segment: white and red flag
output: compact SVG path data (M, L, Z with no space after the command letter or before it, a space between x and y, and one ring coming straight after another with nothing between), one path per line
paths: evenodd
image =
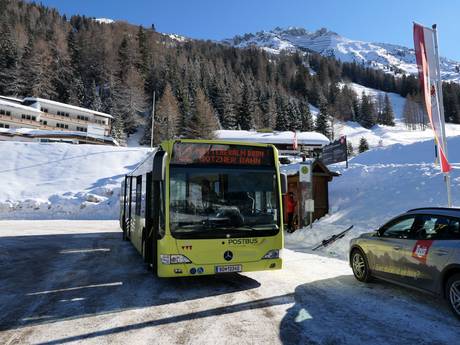
M446 151L447 143L445 137L445 131L444 116L442 102L442 97L440 88L441 82L441 77L439 74L439 61L436 44L436 34L434 30L423 26L414 22L414 27L413 32L416 58L424 101L429 120L434 133L438 151L438 155L442 173L450 173L451 167L448 161Z
M296 150L298 149L297 131L294 131L293 144L293 149Z

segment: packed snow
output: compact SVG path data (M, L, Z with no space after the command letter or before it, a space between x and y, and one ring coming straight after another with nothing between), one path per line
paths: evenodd
M0 219L45 219L49 218L114 219L118 218L118 203L120 184L123 175L131 170L145 157L149 150L144 148L129 148L93 145L76 145L60 143L47 144L47 143L0 142L0 157L9 157L2 160L2 166L0 170L0 177L3 182L0 192Z
M367 42L349 39L329 30L323 28L313 32L308 31L303 28L291 27L285 29L281 28L276 28L270 31L263 31L253 34L251 33L224 40L223 42L240 48L252 46L256 46L274 54L278 54L284 51L291 52L309 50L317 52L325 56L330 56L345 62L356 62L365 66L396 74L402 73L411 74L417 73L414 49L392 44ZM460 82L459 62L441 57L441 73L443 80Z

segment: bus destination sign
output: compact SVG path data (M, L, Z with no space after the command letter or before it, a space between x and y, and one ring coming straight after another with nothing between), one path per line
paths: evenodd
M174 146L171 164L189 164L220 165L239 165L262 166L273 166L273 154L271 148L245 146L239 145L213 144L197 143L189 143L177 142Z

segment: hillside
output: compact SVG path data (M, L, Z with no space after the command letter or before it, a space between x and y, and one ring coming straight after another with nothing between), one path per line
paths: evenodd
M317 131L329 136L327 129L312 118L311 106L319 110L320 118L348 121L354 118L368 129L379 122L374 110L362 106L359 94L352 89L340 87L345 83L350 82L405 97L410 94L416 97L419 87L415 76L401 74L402 62L410 63L410 50L400 53L396 48L382 45L387 60L380 62L381 56L370 52L377 46L358 45L327 30L309 34L303 29L276 30L270 33L282 41L306 45L302 50L270 51L254 48L242 38L233 45L223 42L186 39L174 34L158 33L153 26L148 28L135 26L125 22L75 15L68 18L56 10L34 3L15 0L0 2L0 43L3 53L0 57L0 95L38 96L106 112L114 115L114 137L122 142L137 131L145 134L137 136L141 143L149 143L153 92L156 96L156 116L154 138L156 142L175 137L210 137L215 129L263 129ZM451 82L443 88L447 122L460 123L460 86ZM340 42L344 55L326 53ZM365 56L366 63L344 56ZM401 56L401 61L392 65L390 56ZM373 68L380 63L388 65L388 69ZM248 35L257 41L257 35Z
M411 48L385 43L366 42L347 38L324 28L311 32L301 28L292 27L285 29L281 28L233 37L223 42L240 48L245 47L257 46L271 53L278 54L282 52L292 52L309 50L319 53L324 56L333 57L343 62L355 62L362 65L382 70L386 72L397 74L403 73L416 74L415 51ZM441 56L441 73L444 81L460 82L460 63Z

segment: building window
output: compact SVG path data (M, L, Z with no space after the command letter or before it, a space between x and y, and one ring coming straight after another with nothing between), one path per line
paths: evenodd
M5 110L0 109L0 115L5 115L5 113L6 115Z
M78 130L76 131L87 132L87 129L86 128L77 126L76 128Z
M42 106L41 111L47 113L48 113L48 109L47 108L43 108Z
M22 119L31 120L36 121L36 117L34 116L23 114L21 115Z
M57 123L56 122L56 127L64 129L68 129L68 125L67 124Z
M10 126L11 125L7 124L0 123L0 128L10 128Z
M77 119L84 121L89 121L89 117L81 115L77 115Z

